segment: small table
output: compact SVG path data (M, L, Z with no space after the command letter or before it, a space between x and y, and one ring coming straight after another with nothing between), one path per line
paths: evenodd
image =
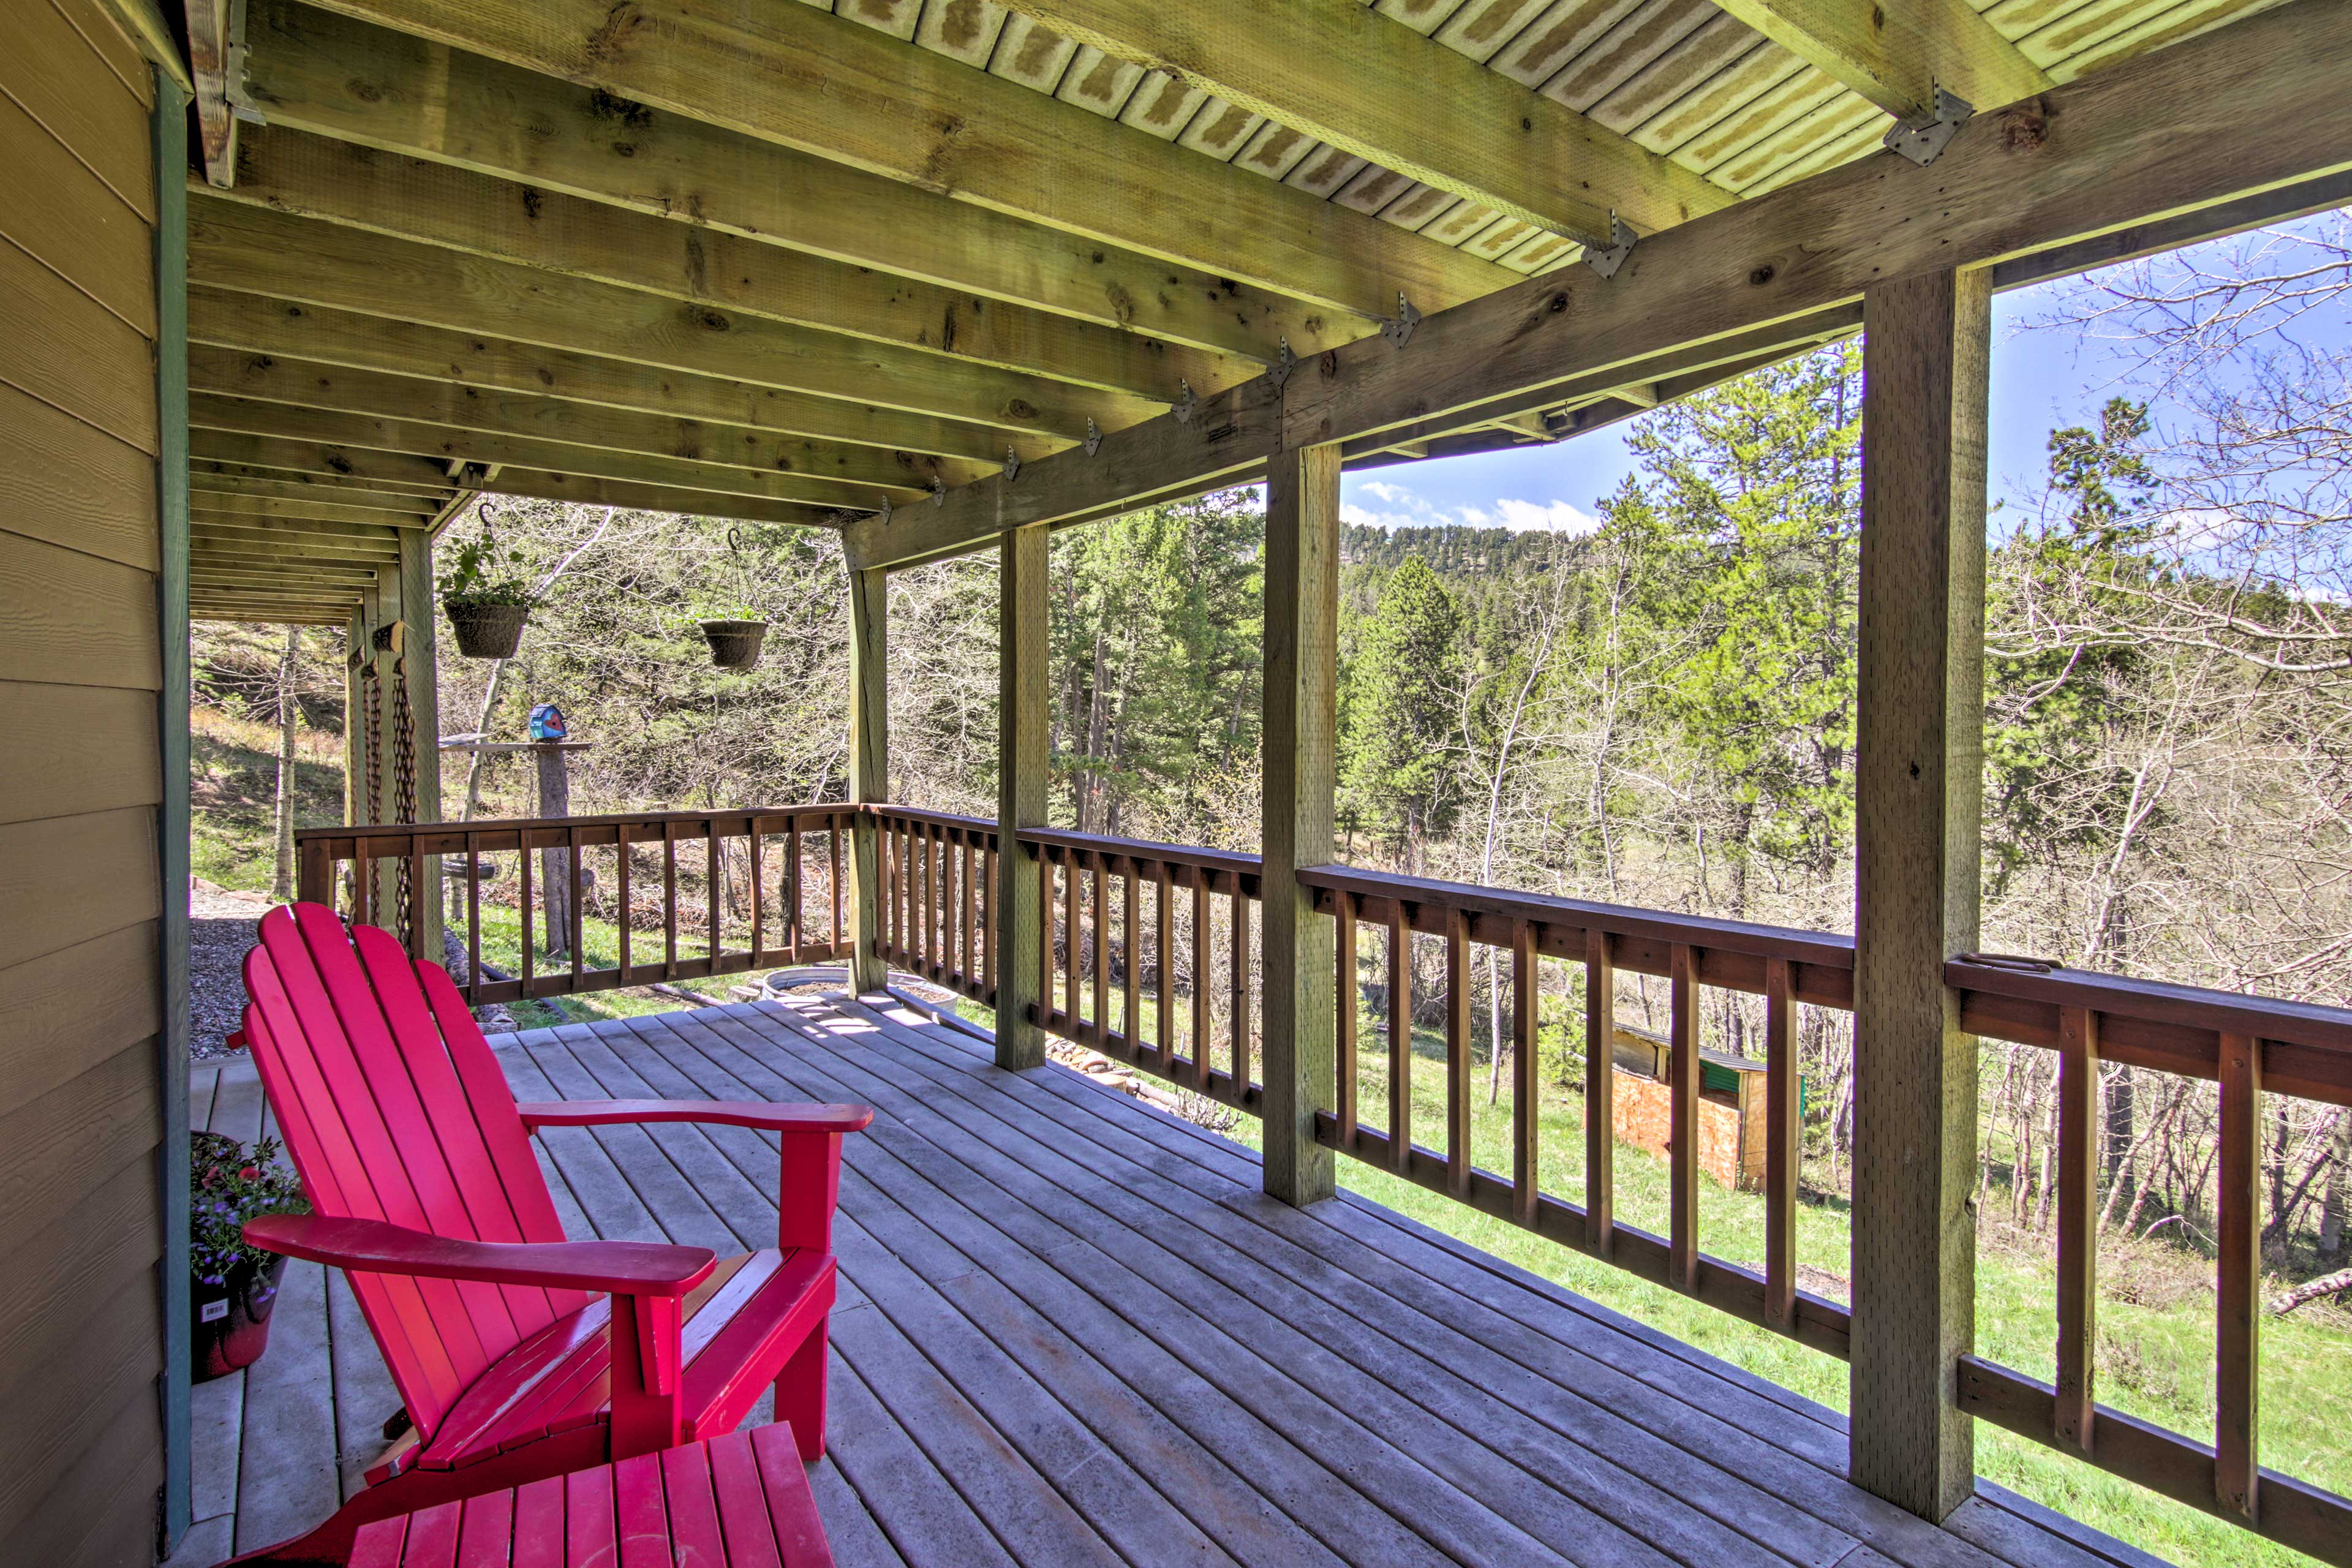
M778 1423L433 1507L366 1525L357 1532L349 1568L446 1568L453 1563L485 1568L827 1568L834 1563L790 1427Z

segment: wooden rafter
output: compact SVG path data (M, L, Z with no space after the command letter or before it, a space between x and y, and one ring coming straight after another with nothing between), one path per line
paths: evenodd
M1155 256L1055 230L903 183L392 31L278 0L258 0L252 12L247 89L277 125L467 168L527 186L590 199L1112 328L1262 361L1273 361L1284 337L1302 354L1362 335L1372 322L1235 283L1222 268L1181 268Z
M1610 281L1574 268L1425 319L1402 351L1381 340L1344 347L1294 373L1282 389L1265 377L1205 401L1188 422L1166 417L1108 437L1093 458L1058 457L949 495L940 509L852 526L852 552L868 565L935 555L1023 524L1095 515L1154 496L1199 492L1283 447L1381 435L1474 408L1489 419L1544 405L1562 383L1601 373L1639 382L1643 363L1705 342L1853 302L1870 283L1963 260L1984 266L2172 214L2174 244L2194 237L2193 209L2210 206L2216 226L2235 225L2234 197L2352 168L2352 117L2343 113L2340 83L2352 68L2352 8L2302 0L2052 90L2042 100L1975 117L1928 168L1889 155L1846 165L1644 240L1635 273ZM2220 122L2189 106L2260 100L2265 118ZM2305 128L2295 139L2273 134L2273 120Z
M1244 26L1223 0L1024 0L1022 10L1110 55L1158 68L1214 95L1400 174L1545 230L1580 241L1608 242L1612 211L1647 233L1727 205L1733 197L1693 172L1351 0L1300 0L1255 8Z
M276 210L793 326L824 331L958 363L967 362L1172 404L1185 384L1215 391L1257 374L1259 363L915 279L901 278L729 234L280 127L248 132L241 146L235 198Z
M1939 85L1979 110L1992 109L2046 90L2055 84L1965 0L1716 0L1723 9L1898 119L1931 109L1935 87Z
M238 122L230 101L231 44L234 28L241 22L245 0L183 0L180 7L185 26L194 94L199 146L206 181L224 189L233 183L238 141Z
M190 336L195 343L427 380L453 380L490 391L592 405L644 414L914 451L993 464L1002 458L1005 443L987 427L883 409L859 408L831 399L447 329L371 317L270 297L198 288L191 290ZM1061 442L1022 433L1009 441L1025 460L1059 448Z
M454 426L351 414L200 392L190 396L190 422L197 429L290 438L425 457L439 461L520 467L664 488L688 493L710 492L709 503L716 507L723 495L824 508L870 508L890 491L822 479L647 457L555 442L490 435ZM924 492L910 487L897 490L894 500L915 500Z
M467 487L488 493L635 510L828 527L836 524L835 513L828 508L584 475L566 470L508 465L490 476L469 477ZM191 453L199 461L297 477L304 475L337 477L371 483L429 477L447 491L446 461L353 443L307 439L297 435L214 429L199 426L191 432Z
M709 425L621 412L586 405L488 393L455 382L412 379L232 350L194 346L189 355L191 390L389 419L415 421L532 441L551 441L593 449L877 487L904 500L920 493L936 478L949 486L968 483L992 470L968 461L893 453L873 447L817 442L737 426Z
M535 5L484 7L467 0L337 0L331 9L480 55L1062 230L1365 317L1391 315L1401 291L1424 310L1483 295L1497 285L1495 268L1332 202L1218 164L1068 104L802 4L746 8L722 0L673 0L659 16L601 0L546 0Z
M740 315L296 217L206 195L191 197L189 250L191 284L257 292L359 313L467 331L492 331L517 340L793 391L843 402L845 416L874 406L976 424L1009 444L1024 434L1076 442L1091 418L1107 429L1125 426L1159 410L1157 403Z

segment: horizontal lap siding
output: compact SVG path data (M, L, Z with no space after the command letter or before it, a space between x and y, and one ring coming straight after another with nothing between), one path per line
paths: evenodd
M163 1122L157 1083L160 780L157 498L151 85L136 52L89 0L15 0L0 8L0 141L11 147L11 199L0 207L0 425L12 434L0 456L0 1245L13 1262L0 1301L0 1539L43 1563L140 1568L152 1561L163 1460L156 1387L163 1363L157 1261L163 1232L154 1166Z

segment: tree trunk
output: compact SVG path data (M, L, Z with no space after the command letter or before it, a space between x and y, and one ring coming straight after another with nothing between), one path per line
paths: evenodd
M279 727L275 816L275 862L271 891L273 899L283 903L294 896L294 805L297 789L296 742L299 712L296 680L301 635L299 626L289 626L278 670L278 694Z
M2332 1163L2323 1202L2319 1237L2321 1255L2332 1259L2342 1257L2347 1250L2347 1220L2352 1220L2352 1112L2339 1110L2331 1142Z

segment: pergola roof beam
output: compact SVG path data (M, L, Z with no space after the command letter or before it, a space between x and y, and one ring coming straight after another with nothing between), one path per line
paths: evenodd
M1715 0L1721 8L1899 120L1929 110L1938 85L1981 111L2048 90L2055 83L1965 0Z
M1226 0L1022 0L1021 10L1111 56L1160 69L1199 89L1414 180L1578 242L1609 243L1612 210L1648 233L1728 204L1734 197L1695 173L1352 0L1297 0L1254 8L1242 26Z
M1371 320L1237 284L1223 266L1190 266L1034 224L895 180L394 31L278 0L255 0L246 89L273 124L459 166L544 191L558 191L895 275L1211 351L1271 363L1284 336L1303 354L1365 334Z
M882 273L699 226L683 224L469 171L277 127L246 135L231 198L282 212L791 325L837 333L955 363L971 363L1172 405L1185 384L1213 391L1258 374L1259 362L1191 347L934 284Z
M1425 310L1479 296L1495 287L1495 268L1331 201L1217 163L1064 101L802 4L746 7L728 0L671 0L655 16L605 0L542 0L532 5L484 6L468 0L334 0L332 9L630 100L957 198L961 201L1364 317L1392 315L1400 291Z

